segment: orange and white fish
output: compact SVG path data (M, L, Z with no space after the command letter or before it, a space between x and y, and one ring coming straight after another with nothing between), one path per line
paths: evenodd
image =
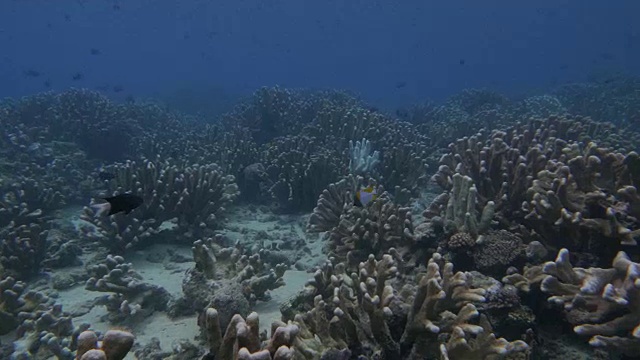
M366 206L371 202L378 198L377 189L372 186L369 186L356 192L354 199L354 205L358 207L362 207Z

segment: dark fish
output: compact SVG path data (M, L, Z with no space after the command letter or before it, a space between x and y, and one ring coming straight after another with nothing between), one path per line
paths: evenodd
M118 93L123 91L124 89L122 85L116 85L114 86L113 87L113 92Z
M51 86L51 82L48 78L47 80L45 80L43 84L46 88L50 88Z
M465 65L466 61L465 59L460 59L459 62L460 65Z
M23 72L24 76L29 77L38 77L42 75L42 73L36 70L32 69L28 69Z
M111 180L115 178L115 174L110 172L104 171L100 171L98 175L98 178L105 181Z
M65 21L70 22L71 20L71 19L70 15L66 14L64 14Z
M103 198L108 203L97 204L91 205L96 211L96 216L102 216L106 213L107 216L113 215L122 212L129 214L133 210L137 208L143 204L143 199L136 195L129 193L124 193L111 197Z
M112 10L120 10L121 8L119 4L114 4L112 8L114 9Z
M74 74L73 73L72 80L76 81L81 80L85 77L84 76L81 72L79 72Z
M403 88L408 84L404 81L400 81L396 83L395 87L399 89L402 88Z
M100 50L95 48L91 48L90 50L90 54L93 55L100 55L101 53L101 51Z
M131 95L127 95L124 100L125 100L126 105L127 104L134 104L135 102L135 98Z

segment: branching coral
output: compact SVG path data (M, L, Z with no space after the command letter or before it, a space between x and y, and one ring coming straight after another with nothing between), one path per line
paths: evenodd
M269 180L269 192L280 209L286 211L297 211L311 209L315 203L318 196L327 185L339 179L346 162L343 155L339 151L323 148L316 139L303 136L291 136L276 139L270 143L264 154L265 171Z
M334 228L339 224L341 216L354 206L354 199L356 193L363 183L364 178L350 175L337 182L328 185L319 198L307 225L307 231L312 232L317 232L328 231ZM378 187L377 191L383 190Z
M452 176L452 190L440 196L431 204L429 209L424 214L426 218L433 218L434 222L439 223L444 229L448 236L463 233L469 234L477 243L481 243L490 227L495 211L495 203L489 200L481 209L481 213L478 213L478 192L470 177L461 175L457 173Z
M27 278L38 274L41 268L41 264L46 255L46 243L47 231L42 229L40 225L34 224L29 225L22 225L0 231L0 263L7 273L20 278Z
M181 300L185 307L196 311L201 312L206 304L220 308L223 304L223 326L225 326L234 313L247 314L247 310L258 301L266 301L270 299L269 291L284 285L283 276L288 267L283 263L271 264L259 254L252 254L239 244L231 247L225 247L222 243L221 235L215 238L209 238L196 241L192 249L195 263L195 268L189 272L188 276L183 283L183 291L186 297Z
M168 292L161 287L141 282L139 277L132 269L132 265L124 262L124 258L120 256L114 256L108 255L104 263L93 266L89 269L91 277L87 280L85 288L90 291L112 293L104 296L98 300L96 304L105 305L109 313L109 320L113 323L131 322L135 317L145 317L157 310L164 310L170 298Z
M317 335L325 349L348 350L353 354L369 358L394 359L424 359L439 353L451 350L451 359L464 359L466 355L473 354L479 359L489 359L493 356L524 351L529 347L521 341L509 342L504 339L497 339L481 317L479 326L474 321L480 315L474 304L484 302L486 290L472 287L469 273L453 272L453 264L446 262L438 253L429 261L426 272L420 272L415 278L401 274L405 265L397 252L392 248L389 254L384 255L378 260L372 255L365 261L359 264L357 273L348 274L344 263L328 263L314 274L314 278L308 282L298 298L288 305L304 313L293 316L289 309L284 312L297 325ZM447 339L451 339L457 336L457 340L447 343ZM454 351L454 343L462 345ZM464 341L468 341L470 346L462 346Z
M371 143L367 139L362 139L362 141L356 141L354 146L353 141L349 140L349 155L350 153L349 168L350 174L362 175L366 175L371 173L379 162L379 151L372 151Z
M363 260L370 254L380 256L391 248L399 249L404 255L410 253L415 243L415 237L413 231L411 208L398 206L386 196L382 196L365 207L352 207L344 214L340 218L338 225L329 232L329 249L332 255L340 259L349 259L350 265L354 265Z
M125 249L144 246L148 239L159 232L163 222L175 219L178 232L185 240L193 240L195 236L209 232L219 225L226 206L230 205L238 195L238 189L233 176L223 174L216 164L185 166L176 164L171 161L155 161L144 160L141 164L134 162L114 165L114 171L116 176L112 183L112 192L117 193L131 192L144 198L144 204L131 215L119 214L109 217L97 218L94 211L88 207L84 209L83 219L96 225L99 231L98 237L105 242L111 251L121 252Z
M609 347L629 356L635 356L640 346L640 264L631 261L624 252L619 252L613 261L613 267L608 269L594 268L579 268L571 266L568 249L561 249L555 261L546 263L542 269L546 275L541 283L542 291L550 294L549 302L563 307L571 324L575 325L574 330L577 334L591 337L590 344L594 346Z

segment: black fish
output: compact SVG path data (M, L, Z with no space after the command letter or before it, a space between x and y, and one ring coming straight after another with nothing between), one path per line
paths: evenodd
M47 80L45 80L43 84L46 88L50 88L51 86L51 82L48 78Z
M460 65L464 65L466 62L466 60L464 59L460 59L459 62Z
M100 50L95 48L91 48L90 50L90 54L93 55L100 55L101 53L101 51Z
M123 91L124 89L122 85L116 85L112 87L113 91L113 92L118 93Z
M96 216L103 216L106 212L107 216L108 216L123 212L126 214L128 214L133 210L143 204L143 199L136 195L129 193L124 193L111 197L103 198L108 203L97 204L91 205L96 211Z
M404 81L398 81L395 86L396 88L401 89L399 88L403 88L408 84Z
M115 178L115 174L105 171L100 171L98 175L99 179L106 181L111 180Z
M76 81L81 80L85 77L84 76L82 73L78 72L79 73L75 73L72 77L72 80Z

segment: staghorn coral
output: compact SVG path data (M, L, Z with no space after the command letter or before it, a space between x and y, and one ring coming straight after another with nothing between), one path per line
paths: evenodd
M226 129L245 128L250 131L255 142L259 144L264 144L277 137L299 133L304 126L315 118L316 114L324 108L331 105L336 106L347 106L358 103L358 100L343 92L335 91L310 91L291 89L286 89L279 87L263 87L255 92L251 98L240 104L232 111L223 115L221 122Z
M448 236L457 234L466 233L477 243L482 243L485 235L489 229L495 213L495 203L489 200L481 209L481 213L478 213L478 192L472 180L469 176L463 176L457 173L452 176L452 187L450 192L447 192L435 199L428 209L423 215L442 227Z
M518 340L511 342L503 338L497 338L492 331L491 325L486 316L480 315L479 325L472 329L456 326L446 344L441 344L440 349L443 360L453 360L458 359L463 360L470 360L503 359L508 357L509 355L526 352L529 347L524 341Z
M362 141L356 141L354 146L353 141L349 140L349 155L350 153L349 168L350 174L362 175L366 175L374 171L376 166L379 162L379 151L372 151L370 142L363 138Z
M318 196L327 185L339 179L346 162L343 155L334 150L325 148L313 138L302 136L289 136L275 139L270 143L264 153L264 158L263 162L268 180L268 190L280 210L292 212L311 209Z
M42 182L26 176L25 178L20 180L0 187L4 193L0 202L0 226L4 227L11 224L18 225L22 225L34 223L43 223L50 219L55 211L61 208L65 203L65 198L60 191L53 187L48 187Z
M389 197L383 195L369 204L365 207L357 207L353 206L342 215L338 224L329 233L329 246L330 255L340 259L349 259L350 265L354 265L363 260L370 254L379 256L392 248L398 249L404 255L410 253L415 244L415 237L413 231L411 208L396 205Z
M378 173L376 180L390 190L396 192L403 191L417 197L420 186L425 184L427 180L426 171L428 158L435 148L428 137L417 132L412 124L394 120L379 113L354 104L337 106L335 104L324 108L318 113L313 122L309 124L303 129L302 134L311 136L316 139L323 139L322 143L325 148L347 150L349 141L356 141L366 138L381 155Z
M185 296L177 302L188 312L196 311L200 312L207 306L213 306L223 310L222 323L225 327L232 315L236 313L246 315L251 307L258 301L266 301L270 299L269 291L284 285L283 276L288 267L285 263L271 264L258 253L253 254L238 243L230 247L224 246L222 236L195 241L192 249L195 263L195 268L189 271L188 275L183 282L183 292Z
M249 360L255 359L270 360L304 359L313 360L320 359L325 349L318 339L313 336L302 324L274 322L271 327L271 336L264 346L261 346L259 331L259 319L258 314L254 312L248 315L246 320L239 315L235 314L224 332L220 325L218 311L214 308L207 308L201 328L206 332L209 349L209 356L222 360L230 360L234 359Z
M46 254L46 246L47 230L43 230L41 226L37 224L32 224L6 228L0 231L0 263L6 272L17 278L28 278L37 275L40 271L42 262L45 258Z
M485 301L485 289L473 287L469 273L453 272L453 264L446 262L439 254L435 254L428 264L426 272L419 271L417 276L408 277L401 274L408 270L396 250L391 248L390 253L384 255L378 260L372 255L365 261L359 264L357 273L347 273L345 263L327 262L306 285L304 290L283 309L284 318L316 335L325 349L348 350L356 357L386 359L423 359L440 353L439 347L458 329L464 329L464 336L473 343L475 338L494 344L494 348L484 349L486 357L478 357L490 360L492 354L524 351L529 347L521 341L509 342L504 339L496 340L490 329L474 323L479 313L473 304ZM452 359L465 359L454 354ZM294 309L302 313L296 315Z
M635 197L628 186L633 186L637 177L636 162L637 155L633 152L626 155L607 148L598 147L591 138L606 138L607 133L599 133L591 121L580 122L581 118L552 116L543 120L531 120L525 124L515 126L504 131L483 132L450 145L451 153L443 156L440 168L433 178L445 190L453 187L454 177L458 174L470 177L477 191L476 211L480 211L488 204L495 203L495 215L499 228L518 231L521 236L537 238L552 250L565 246L577 251L602 253L602 261L607 262L613 257L617 248L609 246L612 241L623 244L633 244L637 235L636 222L633 213ZM447 199L446 193L437 197L425 213L426 218L443 213ZM567 242L557 243L557 238Z
M85 288L90 291L112 293L97 299L96 304L106 306L109 313L108 318L111 323L133 322L135 318L146 317L158 310L165 310L171 296L164 288L142 282L137 274L133 271L131 263L125 263L124 257L108 255L104 263L92 266L88 270L91 277L87 280Z
M71 360L75 358L73 352L76 348L76 344L75 340L79 334L89 328L89 324L82 324L76 327L73 324L71 314L64 312L61 305L54 304L46 310L39 310L32 312L20 312L21 323L16 332L17 342L19 344L12 354L13 358L48 358L54 355L57 359L66 360Z
M524 208L530 211L524 219L530 220L535 230L543 234L560 230L563 237L570 240L581 239L583 246L597 247L615 241L625 245L635 245L639 231L634 224L636 220L634 216L629 217L625 211L618 211L617 208L633 210L626 204L620 205L624 200L633 202L633 196L624 196L632 179L621 175L629 172L625 155L601 148L591 141L582 148L577 144L567 145L562 149L564 155L557 160L548 162L546 169L538 173L538 178L534 180L528 191L531 201ZM621 199L615 198L618 193L623 194ZM577 250L576 244L566 244ZM630 153L629 157L634 157L636 153ZM548 229L551 224L555 229Z
M365 181L363 177L355 176L350 174L339 181L328 185L319 198L307 225L307 231L312 233L319 232L328 231L334 228L339 224L341 216L354 206L354 202L355 194ZM383 187L376 187L377 193L383 193ZM375 186L371 181L368 185Z
M569 112L579 115L588 116L601 123L610 122L620 126L628 126L640 119L640 109L638 105L638 90L640 86L640 81L637 77L624 75L603 74L604 76L588 83L579 83L563 85L554 91L554 95L559 99Z
M217 165L179 165L170 160L162 161L153 161L145 160L140 163L134 162L114 165L115 178L112 182L112 193L132 192L142 197L146 202L131 215L119 214L109 217L96 218L94 210L85 207L82 218L96 226L99 231L97 235L86 234L94 238L99 238L109 247L110 251L120 252L133 247L142 247L154 235L159 233L164 222L176 219L176 230L180 235L179 240L191 240L197 235L209 232L219 225L226 206L232 203L239 193L233 176L223 174Z
M4 335L18 327L21 322L20 314L24 313L27 314L37 311L41 311L48 308L53 304L53 300L43 293L32 290L27 290L27 286L23 281L19 281L9 276L0 281L0 335Z
M640 346L639 334L640 324L640 316L638 305L640 290L639 284L640 265L631 261L624 252L619 252L613 261L613 267L606 269L573 267L569 260L569 251L561 248L555 261L545 263L541 270L545 275L540 285L542 291L551 295L547 301L563 308L568 320L574 327L574 331L579 335L592 337L589 342L592 346L612 348L628 356L635 356Z

